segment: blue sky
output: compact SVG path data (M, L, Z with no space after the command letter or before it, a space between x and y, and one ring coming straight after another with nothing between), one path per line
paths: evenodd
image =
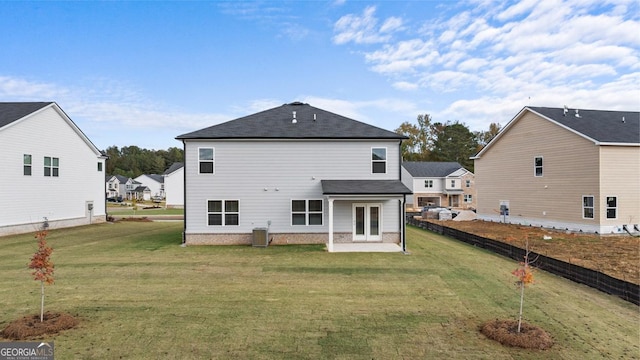
M404 121L414 122L418 114L427 113L438 122L461 121L472 130L488 130L491 121L504 125L526 105L640 111L640 1L532 0L513 1L465 0L461 1L288 1L224 2L220 1L166 2L0 2L0 101L56 101L98 147L135 145L156 150L182 145L175 136L296 100L393 131Z

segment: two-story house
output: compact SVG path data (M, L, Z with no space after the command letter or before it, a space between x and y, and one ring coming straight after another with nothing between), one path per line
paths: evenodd
M35 231L40 228L46 221L50 228L67 227L106 221L106 211L104 185L105 162L107 158L89 139L55 102L0 102L0 235Z
M331 252L353 247L368 252L367 244L387 244L397 251L404 251L404 197L411 192L401 182L401 157L400 146L404 136L299 102L294 102L176 137L184 143L185 157L185 202L184 243L189 244L251 244L254 229L267 229L269 241L273 244L327 244L327 249Z
M596 232L601 234L639 232L640 216L640 112L537 107L524 107L474 158L478 201L477 214L480 219L514 223L575 231Z
M409 161L402 164L402 181L413 193L412 197L407 200L407 207L416 210L426 207L445 207L453 209L475 209L476 203L475 181L473 173L467 170L457 162L415 162Z

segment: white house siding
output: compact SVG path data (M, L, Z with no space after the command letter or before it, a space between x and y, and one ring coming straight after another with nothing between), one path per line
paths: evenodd
M627 226L629 230L633 232L634 226L639 226L640 222L640 146L600 146L600 196L598 216L601 224L600 233L604 234L625 232L623 225ZM606 208L606 200L607 196L617 196L617 217L613 219L607 219Z
M167 208L184 208L184 167L183 167L171 173L166 175L164 180L166 197L166 204Z
M134 179L136 181L149 188L150 192L150 196L162 196L164 195L164 191L162 189L162 184L158 182L152 178L144 174L143 174Z
M49 107L24 119L13 123L0 130L0 168L2 172L0 179L0 218L0 235L33 231L42 224L43 218L48 218L51 228L105 221L105 162L71 127L54 108ZM44 177L44 156L59 158L59 177ZM23 154L30 154L32 158L32 176L23 175ZM88 217L87 202L93 203L92 220ZM102 171L98 171L98 162L102 163Z
M348 180L357 179L380 180L400 180L399 145L397 141L382 141L373 143L369 141L227 141L209 142L188 140L185 147L186 195L186 209L187 219L185 233L187 237L194 234L194 239L203 234L245 234L238 237L246 241L255 227L268 227L270 234L317 234L315 242L326 242L328 229L328 200L324 200L324 220L322 226L291 226L291 200L314 199L324 199L320 180ZM207 226L206 200L240 200L240 226ZM339 233L352 233L351 213L351 202L336 200L334 204L334 232ZM399 210L401 205L399 201L386 201L383 210L383 230L398 233L400 228ZM215 174L198 174L198 150L202 147L215 147ZM383 174L371 174L371 147L387 147L387 172ZM370 201L380 203L384 201Z
M574 230L599 231L597 221L600 204L598 165L599 147L592 142L548 121L538 118L535 114L527 113L502 134L481 158L475 160L475 178L477 193L477 211L479 219L502 221L499 211L500 200L509 200L510 214L506 222ZM593 195L595 201L596 219L582 219L582 195ZM536 156L543 156L543 177L534 177L534 160Z

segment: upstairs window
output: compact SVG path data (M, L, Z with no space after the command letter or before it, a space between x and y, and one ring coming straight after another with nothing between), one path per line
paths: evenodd
M586 219L593 219L594 217L594 197L592 196L583 196L582 206L583 212L583 218Z
M372 148L372 173L386 173L386 148Z
M27 176L31 176L32 174L32 156L29 154L24 154L23 157L23 175Z
M44 157L44 176L51 177L51 176L56 177L60 176L59 175L59 158L53 157Z
M465 182L467 188L469 188L471 184L471 180L467 179Z
M606 199L606 215L607 219L616 219L617 217L617 197L611 196L607 196Z
M214 174L215 152L214 148L199 148L199 174Z
M450 187L452 188L456 188L456 182L455 180L451 180L450 183Z
M226 226L239 225L239 200L207 200L207 223L211 226Z
M425 188L433 188L434 183L433 180L425 180L424 183Z
M323 200L291 200L291 225L323 225Z
M541 157L535 157L534 160L534 173L535 177L542 177L543 175L543 158Z
M103 170L103 164L100 162L98 162L97 165L97 170L98 172L102 172Z

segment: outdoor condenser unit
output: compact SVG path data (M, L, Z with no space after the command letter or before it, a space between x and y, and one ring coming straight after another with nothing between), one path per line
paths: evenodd
M255 247L267 247L269 243L268 236L268 229L266 228L254 228L253 231L253 240L252 245Z

